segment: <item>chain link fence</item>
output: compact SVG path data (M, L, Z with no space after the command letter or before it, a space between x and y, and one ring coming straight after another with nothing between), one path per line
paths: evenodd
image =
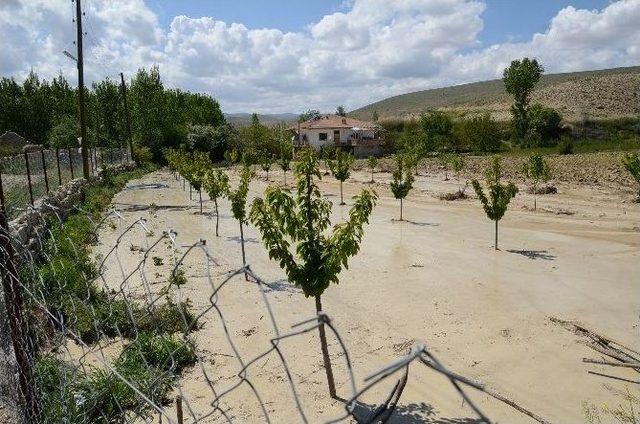
M493 422L475 403L469 390L483 393L542 423L548 422L507 398L448 369L425 344L414 344L407 353L358 382L348 343L338 325L324 311L285 328L271 298L278 285L264 281L249 264L228 272L216 261L216 253L204 240L184 241L170 228L158 235L149 230L145 219L128 220L115 208L103 216L77 208L68 218L61 210L39 237L39 252L18 244L3 230L0 240L1 271L4 285L4 307L16 329L11 333L16 379L20 402L16 404L18 416L26 417L26 422L59 423L130 422L194 423L225 422L317 422L317 408L309 405L310 392L324 406L331 401L324 388L314 387L297 371L301 350L316 352L311 357L321 360L320 347L315 337L322 326L331 337L331 353L342 389L342 412L322 421L373 423L388 421L402 401L402 394L412 373L433 372L448 381L475 419L460 422ZM202 283L195 299L188 298L184 289L195 275ZM251 308L242 310L232 307L239 295Z
M54 149L30 150L18 155L0 157L0 200L9 220L13 219L29 207L34 205L47 194L62 185L74 179L83 177L83 164L80 149ZM131 159L127 148L89 148L89 163L90 175L94 176L98 174L99 169L123 163Z

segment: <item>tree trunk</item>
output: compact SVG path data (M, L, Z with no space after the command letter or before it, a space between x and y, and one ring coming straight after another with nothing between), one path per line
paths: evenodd
M242 261L243 267L246 266L246 262L245 249L244 243L243 226L242 221L239 221L240 225L240 231L241 245L242 257ZM245 280L249 281L248 280L248 276L246 272L245 273Z
M283 171L284 175L284 184L285 188L287 186L286 171L287 170Z
M269 172L267 169L266 173L266 177L268 183L269 181Z
M400 202L400 221L403 221L403 200L401 197Z
M340 195L341 201L340 205L344 205L346 203L343 200L343 183L344 182L340 181Z
M534 200L534 213L537 209L537 184L534 184L533 188Z
M200 208L200 212L201 216L203 212L203 207L202 194L200 189L199 191Z
M216 215L216 237L219 237L219 231L218 233L219 227L219 214L218 207L217 198L214 198L215 211Z
M189 185L189 199L192 200L192 187L190 182Z
M186 187L186 179L183 178L183 191L185 191Z
M495 220L495 237L494 248L495 250L499 250L498 247L498 220Z
M371 183L374 183L374 169L372 169L371 172Z
M328 347L327 342L324 324L320 324L319 329L321 347L323 358L324 366L326 373L330 396L333 398L337 398L331 363L328 351ZM321 296L319 295L315 297L316 312L322 312Z

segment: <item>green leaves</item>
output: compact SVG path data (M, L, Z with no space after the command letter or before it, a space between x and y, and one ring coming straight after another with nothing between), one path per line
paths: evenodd
M411 173L409 166L407 166L407 162L410 161L405 155L396 155L396 168L393 173L393 179L390 185L391 191L396 199L404 199L413 187L414 178Z
M318 159L312 150L302 150L295 171L297 183L295 194L288 190L275 187L268 188L263 199L255 199L251 207L250 219L261 233L271 259L277 260L291 282L302 289L306 296L319 296L332 283L338 283L338 276L343 267L347 267L349 258L357 254L364 232L364 228L375 205L377 198L376 193L365 189L356 197L346 222L336 225L330 233L326 234L330 223L331 203L323 198L316 181L321 178L318 168Z
M637 154L627 154L623 159L623 163L625 167L635 180L640 184L640 156ZM640 194L639 197L640 199Z
M243 167L240 178L240 182L236 190L229 190L227 194L228 197L231 202L231 207L234 218L243 223L246 222L247 217L246 208L246 199L248 194L250 182L253 176L253 173L249 167Z
M208 194L211 199L216 199L226 195L229 189L229 178L227 174L223 171L219 169L212 169L207 170L203 183L203 187Z
M350 154L340 149L336 149L335 160L331 160L327 161L327 163L333 176L339 181L344 182L349 178L350 174L350 168L354 161L354 157Z
M374 170L377 166L379 162L378 158L374 156L369 156L367 159L367 166L372 170Z
M527 178L531 178L536 186L540 181L546 182L551 178L551 174L550 169L547 162L542 155L536 154L532 154L528 159L523 165L523 172Z
M503 217L512 198L514 198L518 191L517 187L511 182L507 184L501 184L501 158L497 156L493 158L492 166L486 172L486 183L488 190L488 195L485 194L481 185L476 179L472 180L472 185L478 197L482 204L486 214L492 221L498 221Z

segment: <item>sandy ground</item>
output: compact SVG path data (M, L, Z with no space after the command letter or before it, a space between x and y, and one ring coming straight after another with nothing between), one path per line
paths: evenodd
M584 423L582 402L618 404L603 384L624 388L622 381L587 373L591 370L638 382L638 373L581 363L583 357L599 358L572 333L550 322L549 316L579 322L639 350L638 317L640 310L640 205L629 202L631 194L613 192L600 188L559 186L559 195L538 196L538 213L527 209L533 202L531 195L519 194L500 225L500 251L493 251L493 224L485 216L476 199L452 202L439 201L436 194L455 190L457 181L443 182L443 175L421 176L405 204L405 222L397 222L399 206L386 187L390 174L376 174L377 184L365 184L370 175L359 171L345 186L346 198L366 187L373 187L381 195L359 253L341 275L339 286L331 286L323 295L324 310L330 315L348 349L359 389L367 375L406 353L414 343L424 343L452 370L481 382L556 423ZM113 255L106 263L108 285L119 286L122 274L134 271L144 254L131 246L145 247L168 229L177 230L181 253L196 240L204 239L217 264L208 264L200 249L193 250L185 259L188 283L172 293L179 298L191 298L205 325L196 335L200 364L188 371L180 381L180 392L187 400L185 411L187 423L212 411L211 402L217 394L237 385L240 365L225 334L218 311L210 308L210 297L229 272L241 266L239 230L226 201L221 202L221 237L214 237L211 201L204 201L205 215L198 215L198 207L168 171L158 171L130 184L161 183L167 187L125 189L113 201L124 217L115 229L104 227L95 253L105 256L123 230L142 215L155 236L149 238L135 230L122 239L117 255L123 271ZM240 275L221 288L215 299L236 349L245 362L269 350L273 329L260 291ZM473 423L475 415L442 377L415 363L410 368L409 380L392 423ZM316 331L283 340L280 345L308 422L320 422L343 414L345 403L329 399ZM314 303L286 282L276 263L270 261L255 229L250 226L245 232L248 263L272 286L266 293L281 332L291 331L291 325L314 316ZM301 422L282 362L273 351L249 366L247 375L273 422ZM260 404L247 383L223 396L220 405L235 422L265 422ZM472 397L491 418L502 423L534 422L483 394L469 390ZM148 255L164 257L164 266L145 265L144 274L156 294L167 282L173 250L164 242ZM343 354L332 336L330 346L339 395L345 399L351 395ZM333 203L333 222L339 222L347 215L349 206L338 207L339 184L327 175L320 187ZM363 411L385 398L397 376L377 386L361 398ZM251 196L261 194L267 184L263 176L251 184ZM141 292L141 277L137 272L127 283L127 290ZM213 413L203 422L224 422L219 413ZM282 174L272 172L272 178L282 183Z

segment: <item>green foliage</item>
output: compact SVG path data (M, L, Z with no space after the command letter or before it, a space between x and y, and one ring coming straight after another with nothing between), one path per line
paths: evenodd
M393 173L393 179L390 184L391 191L396 199L404 199L413 187L414 178L407 164L407 157L402 155L396 155L396 167Z
M503 184L501 182L502 167L501 166L501 158L497 156L493 158L492 165L485 173L486 184L488 189L488 198L480 184L476 179L472 180L473 187L489 219L495 221L499 221L503 217L512 198L514 198L518 191L517 187L513 183Z
M507 93L514 97L514 103L511 109L513 120L513 128L515 136L519 139L523 139L527 134L529 127L528 112L531 94L545 69L538 63L536 59L532 60L526 57L521 60L516 60L512 61L509 67L504 70L503 76L503 80Z
M336 110L336 115L344 117L346 117L346 111L344 107L345 106L339 105Z
M79 146L78 138L80 133L79 125L76 119L70 116L63 116L49 132L49 140L50 146L58 148L74 148Z
M562 116L554 109L537 103L530 106L528 111L529 139L537 140L539 145L544 146L551 144L555 144L555 141L560 138L562 130L561 127Z
M253 173L250 168L244 167L241 172L239 186L234 190L230 190L226 193L231 203L231 208L234 218L243 223L247 222L246 202L249 189L249 185L253 175Z
M501 141L502 135L499 127L496 121L487 113L462 120L456 124L455 129L456 137L461 145L475 152L498 152L501 148Z
M453 128L453 121L446 113L439 111L433 111L426 114L422 114L420 118L420 126L426 138L426 151L432 151L444 148L450 148L452 144Z
M572 139L563 139L559 142L558 146L558 150L559 154L564 155L569 155L574 153L574 143Z
M179 287L184 285L187 284L188 280L186 276L185 271L181 269L175 269L172 273L169 279L169 285Z
M367 166L372 170L373 170L378 166L379 160L376 156L369 156L367 159Z
M336 225L330 233L326 232L330 225L331 203L323 198L315 180L321 179L316 155L309 150L301 151L300 159L296 166L297 187L294 195L288 190L270 186L265 192L265 197L254 199L249 217L259 230L269 253L270 258L279 262L280 266L286 273L289 281L301 288L306 296L320 296L331 283L338 283L338 275L343 267L348 267L348 259L358 252L364 229L377 199L377 194L365 189L356 197L346 222ZM295 247L294 252L289 249L292 243Z
M228 148L231 136L231 131L228 125L221 125L217 127L210 125L190 125L188 129L187 138L187 142L189 150L194 150L208 153L211 161L221 160Z
M541 181L544 182L548 181L551 177L551 174L549 166L547 162L542 155L536 154L532 154L523 165L523 172L527 178L531 179L534 185L537 186Z
M298 122L304 122L318 117L321 116L320 112L317 110L313 110L311 109L304 112L299 115Z
M328 161L328 165L332 174L338 181L343 182L349 178L350 174L350 168L355 161L354 157L350 154L340 149L336 150L335 159Z
M203 187L208 194L211 199L215 200L226 195L229 189L229 178L227 174L220 169L215 169L211 168L205 175Z
M135 340L124 347L117 363L118 368L124 369L151 367L167 372L176 373L180 373L183 369L196 363L197 359L194 348L191 343L184 341L173 335L154 335L150 333L140 333Z
M640 156L637 154L627 154L623 159L623 163L625 167L638 184L640 184ZM639 197L640 199L640 194Z

